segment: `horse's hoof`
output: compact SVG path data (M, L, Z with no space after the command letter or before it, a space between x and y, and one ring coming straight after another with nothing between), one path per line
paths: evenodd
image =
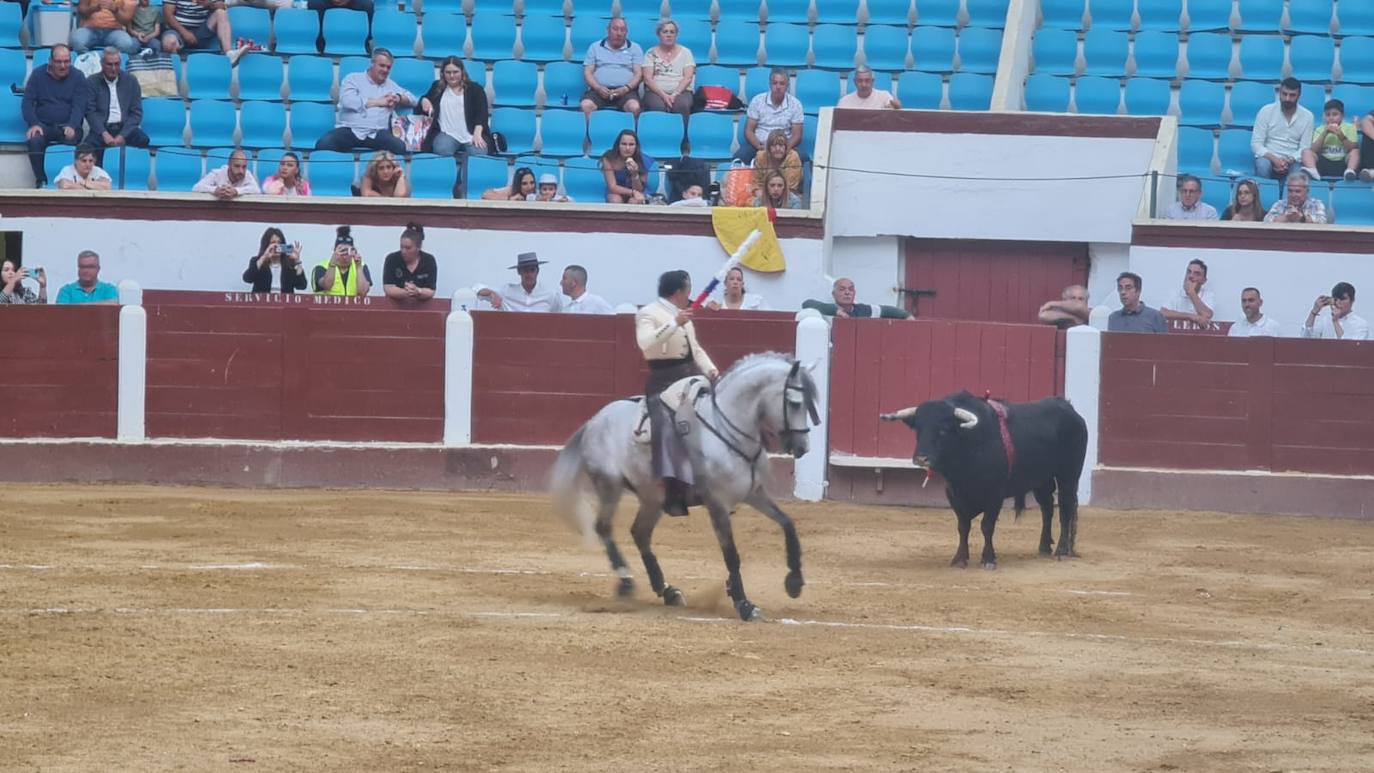
M982 568L988 571L996 570L997 566L996 561L992 562L982 562Z
M684 598L681 590L673 586L666 586L661 595L666 606L684 606Z
M1042 546L1039 550L1039 554L1047 557L1053 554L1052 548L1048 546Z
M965 558L957 558L957 557L951 561L950 566L954 568L967 568L968 564L968 560Z
M1079 555L1073 551L1066 551L1055 554L1056 560L1060 561L1079 558Z
M803 578L801 572L790 572L785 579L785 588L790 598L798 598L801 594L804 584Z
M631 578L621 578L618 584L616 592L618 597L624 599L631 598L634 594L634 584Z
M756 621L762 618L762 614L761 609L748 600L744 600L736 603L737 611L742 621L749 622Z

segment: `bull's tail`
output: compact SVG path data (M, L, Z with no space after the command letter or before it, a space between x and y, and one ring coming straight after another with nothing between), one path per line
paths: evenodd
M1024 492L1014 496L1014 509L1013 520L1014 522L1019 521L1019 519L1026 508L1025 502L1026 497Z
M586 469L582 447L585 426L576 432L560 452L552 468L550 486L554 511L581 535L588 547L595 547L600 543L595 533L595 514L583 485Z

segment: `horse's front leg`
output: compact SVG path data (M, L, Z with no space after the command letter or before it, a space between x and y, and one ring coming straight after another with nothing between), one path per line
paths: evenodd
M656 594L663 598L665 604L672 606L680 606L683 602L683 595L680 589L666 584L660 565L652 549L652 534L662 515L661 503L653 494L641 496L639 509L631 528L632 536L640 552L651 586ZM652 491L653 486L647 487Z
M749 497L748 503L774 521L782 528L785 540L786 559L789 572L785 580L785 590L792 599L800 596L804 583L801 565L801 551L794 521L782 511L766 492L760 489Z
M740 569L740 558L735 545L729 510L713 500L708 500L707 504L710 514L713 527L720 545L728 574L726 586L727 592L742 620L751 621L761 617L761 610L748 600L743 585Z

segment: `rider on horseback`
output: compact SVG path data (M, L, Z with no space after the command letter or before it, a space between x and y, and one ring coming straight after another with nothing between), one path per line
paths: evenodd
M685 270L663 272L659 279L658 300L639 309L636 315L636 339L648 363L650 374L645 386L645 396L649 409L653 474L662 479L664 487L663 511L674 516L688 515L688 497L694 478L685 443L679 434L672 430L674 421L658 396L670 385L683 378L704 375L714 381L718 375L717 368L697 341L691 317L691 278Z

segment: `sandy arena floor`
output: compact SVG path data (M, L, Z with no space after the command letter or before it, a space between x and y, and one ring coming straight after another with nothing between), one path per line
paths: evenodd
M1079 532L1080 560L1060 563L1036 556L1037 518L1002 522L998 571L949 569L956 533L949 512L792 504L800 528L808 586L797 601L784 595L782 537L765 518L745 509L736 519L747 588L768 621L739 623L723 594L723 567L704 512L663 522L656 542L669 580L687 591L688 608L664 609L642 581L637 601L618 605L604 556L584 550L537 496L90 487L82 489L7 486L0 504L0 769L8 771L487 770L1352 771L1374 767L1374 524L1358 521L1085 510ZM623 516L623 546L642 576Z

